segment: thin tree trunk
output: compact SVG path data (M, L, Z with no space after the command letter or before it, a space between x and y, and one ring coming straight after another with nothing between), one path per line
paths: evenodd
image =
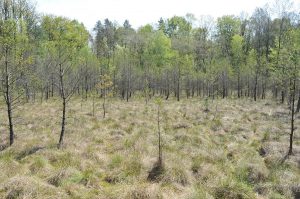
M62 118L61 127L60 140L59 138L58 148L61 149L63 145L65 129L66 112L66 98L65 94L63 76L63 72L61 64L60 65L60 78L61 94L63 102Z
M274 96L275 100L277 100L278 94L278 89L276 85L275 87Z
M95 96L93 96L92 101L92 115L95 116Z
M158 124L158 143L159 141L158 146L159 151L158 149L159 160L158 161L160 166L162 166L162 153L161 138L160 123L160 108L158 105L158 113L157 117L158 116L157 120Z
M180 101L180 74L181 70L180 72L180 66L178 69L178 73L177 86L177 101Z
M14 141L14 131L13 126L14 128L12 117L12 98L11 94L9 74L8 57L8 50L6 47L5 54L5 89L4 96L5 94L5 99L7 107L7 111L9 123L9 140L10 146L13 145Z
M291 125L290 142L288 155L292 155L293 153L293 139L294 133L295 127L294 129L295 111L295 100L296 84L296 77L294 77L292 89L293 89L291 97L292 97L291 102Z
M300 109L300 92L299 90L299 95L297 104L296 113L299 113Z
M12 114L11 103L9 103L11 102L7 103L7 106L8 110L7 108L9 122L9 126L10 138L9 137L10 141L10 146L13 145L14 141L14 132L13 127Z
M240 73L238 71L238 98L242 97L241 96L240 91Z
M167 86L166 99L167 101L169 99L170 91L169 85L169 81L167 79Z
M104 92L103 106L103 118L105 118L106 114L106 109L105 105L106 99L106 93L105 92L106 92L104 88Z
M85 78L85 98L87 101L88 95L88 77L86 73Z
M249 75L247 78L247 96L249 99L250 95L250 86Z
M258 79L258 75L256 72L255 80L254 91L253 95L254 97L254 101L258 100L257 99L257 91Z
M41 103L43 103L44 93L43 87L41 90Z
M54 78L52 73L51 82L51 96L53 99L54 93Z
M226 96L226 90L225 79L225 75L223 71L222 78L222 88L223 86L222 91L222 98L224 99Z
M49 98L49 91L48 84L47 82L45 91L46 97L45 95L46 98L46 102Z
M285 91L283 89L281 92L281 103L283 104L285 100Z
M62 119L61 128L61 132L59 141L58 148L61 149L63 145L64 135L65 131L65 127L66 113L66 100L67 99L63 98L63 108Z

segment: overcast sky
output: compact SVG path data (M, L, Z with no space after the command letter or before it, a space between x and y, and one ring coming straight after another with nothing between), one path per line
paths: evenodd
M167 18L171 17L175 15L180 16L184 16L188 13L193 13L198 19L202 15L210 15L216 18L223 15L230 14L238 15L243 11L251 14L256 7L261 7L268 3L273 2L270 0L179 0L146 0L148 1L140 0L35 0L37 3L37 10L42 13L49 14L53 14L66 17L77 20L84 23L88 30L92 29L97 21L109 18L110 20L118 22L118 24L123 24L124 20L127 18L134 28L137 28L148 23L153 24L157 22L160 17ZM294 9L300 9L300 0L294 0Z

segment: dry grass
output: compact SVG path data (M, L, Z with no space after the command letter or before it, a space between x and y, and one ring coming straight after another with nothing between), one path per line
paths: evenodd
M207 104L199 99L184 100L180 102L170 101L164 102L162 125L164 169L158 181L147 181L148 174L157 160L157 147L156 106L154 102L145 105L144 101L137 99L128 103L118 100L111 100L108 106L107 118L103 120L100 102L95 116L92 116L92 102L75 99L68 106L66 137L63 150L57 150L56 145L59 137L60 127L60 100L53 100L44 103L26 104L18 109L15 113L16 129L16 137L15 146L0 151L0 198L134 198L138 199L173 198L296 198L300 188L300 142L298 130L295 135L295 155L286 160L283 164L279 163L288 149L289 116L286 108L271 101L262 101L255 103L248 100L218 100L208 102L209 111L205 111ZM0 120L1 146L5 146L7 139L6 119L4 109L2 105ZM300 126L298 119L296 125Z

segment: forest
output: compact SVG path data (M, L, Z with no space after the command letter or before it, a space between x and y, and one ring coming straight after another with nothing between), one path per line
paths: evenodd
M215 19L209 16L203 16L199 20L192 14L156 19L156 24L146 24L135 30L127 19L121 25L110 19L96 21L92 31L88 31L84 24L66 17L37 13L34 3L28 0L0 0L0 93L3 97L0 102L0 198L201 198L300 198L300 135L297 131L300 107L300 11L294 11L290 0L277 0L263 7L256 8L252 14L243 13L239 16L227 15Z

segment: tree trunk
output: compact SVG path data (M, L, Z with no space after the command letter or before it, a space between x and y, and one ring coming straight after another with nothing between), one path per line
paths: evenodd
M25 85L25 87L26 99L26 103L28 103L30 99L30 94L27 82Z
M58 148L61 149L63 145L64 135L65 131L65 127L66 113L66 100L67 99L63 98L63 106L62 119L61 128L61 132L59 141Z
M296 113L299 113L300 109L300 92L299 90L299 95L297 104Z
M226 73L224 72L222 72L222 98L225 99L227 95L226 80Z
M249 99L250 95L250 86L249 75L247 78L247 96Z
M106 93L104 93L103 106L103 118L105 118L106 114L106 109L105 105L106 99ZM104 92L105 92L105 91L104 90Z
M85 78L85 98L87 101L88 95L88 77L86 73Z
M10 146L13 145L14 141L14 131L13 126L14 128L12 117L12 100L10 84L9 74L8 57L8 50L6 47L5 54L5 90L4 95L7 107L7 111L9 123L9 142Z
M162 157L162 153L161 138L160 123L160 108L158 105L158 116L157 120L158 124L158 153L159 157L158 160L160 166L162 166L162 160L163 162Z
M274 96L275 100L277 100L278 94L278 89L276 85L275 87Z
M258 74L256 73L255 79L254 92L253 90L254 94L253 92L254 100L255 102L257 99L257 92L258 78Z
M169 99L170 91L170 87L169 89L170 85L169 87L169 81L167 79L167 87L166 98L164 99L168 100ZM167 78L168 78L168 77L167 76Z
M177 86L177 101L180 101L180 74L181 70L180 72L180 66L178 69L178 73Z
M240 73L238 73L238 98L242 97L241 96L240 91Z
M266 74L263 86L262 97L262 99L266 99L267 86L268 82L267 76Z
M126 100L128 103L129 99L129 88L127 86L126 93Z
M296 78L295 76L297 75L294 75L293 83L292 88L291 99L292 97L291 102L291 125L290 142L288 155L293 155L293 139L295 127L294 129L295 112L295 101L296 85Z
M54 93L54 78L52 73L51 84L51 96L53 99Z
M43 87L41 90L41 103L43 103L44 93Z
M92 101L92 115L95 116L95 96L93 96Z
M46 102L49 98L49 91L48 84L47 82L45 92L46 96L45 94L46 100Z
M60 86L61 94L63 102L62 119L61 126L61 130L60 137L58 145L58 149L61 149L63 145L64 136L65 130L66 111L66 99L63 77L63 72L61 64L60 65Z
M283 104L285 100L285 91L283 89L281 92L281 103Z
M9 126L10 138L9 137L10 141L10 146L13 145L14 141L14 132L13 127L12 114L11 103L7 103L7 106L8 110L7 108L9 122Z

